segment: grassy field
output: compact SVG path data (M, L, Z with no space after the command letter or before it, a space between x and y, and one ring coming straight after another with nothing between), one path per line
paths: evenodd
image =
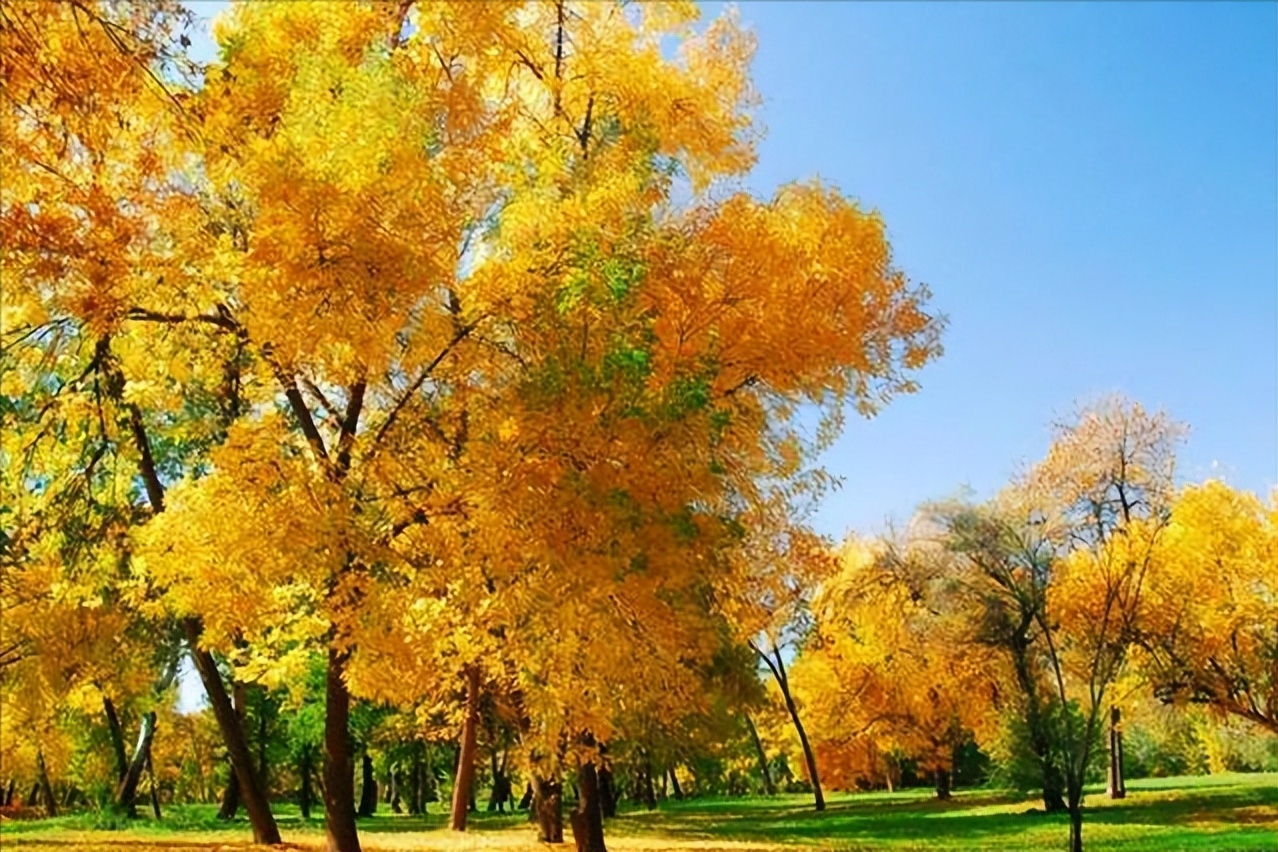
M824 815L813 812L808 799L797 796L667 802L655 811L629 811L606 823L611 850L738 850L742 852L806 848L864 852L875 850L1059 850L1065 848L1068 832L1066 819L1034 812L1035 801L992 791L963 791L951 803L936 802L923 790L889 794L834 794ZM1088 799L1084 835L1088 850L1278 852L1278 774L1234 774L1131 781L1127 800L1112 803L1099 792ZM0 845L5 849L99 852L202 852L251 848L245 822L217 823L212 805L169 809L163 821L140 820L119 831L95 829L92 815L78 815L49 820L7 822L0 826ZM541 850L524 815L479 815L465 836L447 831L442 813L419 818L383 814L360 822L365 850ZM294 809L280 808L281 830L290 846L309 850L323 845L318 821L303 822Z

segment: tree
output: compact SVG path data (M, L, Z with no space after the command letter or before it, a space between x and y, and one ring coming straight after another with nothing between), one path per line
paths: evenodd
M1219 712L1236 715L1278 735L1278 638L1272 628L1278 621L1278 509L1216 480L1185 488L1172 503L1170 520L1156 547L1144 593L1140 635L1140 667L1160 697L1167 702L1200 702Z

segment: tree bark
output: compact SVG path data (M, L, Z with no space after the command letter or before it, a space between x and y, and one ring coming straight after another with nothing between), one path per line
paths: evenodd
M1107 792L1111 799L1125 799L1124 760L1120 709L1116 706L1111 707L1109 733L1109 766Z
M325 806L326 849L330 852L361 852L355 820L353 764L350 745L349 724L351 697L344 678L347 655L336 649L330 640L326 678L326 707L324 740L325 756L323 772L323 790Z
M373 762L367 751L363 751L361 762L362 771L360 804L358 810L358 817L369 817L375 814L378 800L377 784L375 779Z
M46 815L50 817L57 817L57 806L52 790L42 750L37 752L37 766L39 774L39 785Z
M603 830L603 816L598 775L594 763L584 763L577 769L579 798L577 806L570 815L573 836L577 852L606 852Z
M221 820L230 820L234 818L238 810L240 798L240 788L238 776L232 764L232 767L217 816ZM232 705L240 727L243 730L247 707L244 685L233 680L231 688Z
M765 751L756 727L747 713L744 718L757 754L761 774L763 781L765 795L770 796L774 795L776 791L771 776Z
M7 807L12 806L16 783L16 779L12 778L10 779L3 795L3 800L2 804Z
M116 806L134 813L133 806L136 796L136 790L146 763L156 726L156 712L147 712L143 717L134 751L127 768L125 776L119 783L116 793Z
M534 789L532 784L528 783L521 799L517 806L518 810L533 810L534 796Z
M259 787L268 798L270 790L269 781L269 768L267 751L269 742L268 733L266 699L266 693L264 688L258 687L258 750L257 770Z
M466 831L468 806L471 802L475 771L475 760L477 729L479 718L479 705L480 673L478 667L471 665L465 669L466 685L466 707L453 792L451 812L451 828L455 831Z
M396 814L403 814L403 809L401 802L400 787L398 777L398 769L395 767L391 767L388 786L389 790L389 802L392 812Z
M531 810L535 813L538 826L538 842L559 844L563 842L562 797L562 786L560 782L546 780L535 776L534 785L534 795Z
M648 810L654 810L657 805L654 784L652 776L652 765L650 757L645 756L644 762L641 773L641 786L640 790L645 806Z
M238 786L238 794L247 809L255 844L272 845L280 843L280 834L264 792L258 787L249 751L242 728L212 654L200 648L199 644L203 629L202 624L196 618L183 619L183 626L195 668L200 677L221 732Z
M158 788L154 770L153 761L150 748L148 750L146 760L146 768L148 775L150 786L150 797L154 816L157 821L161 819L161 810L158 793Z

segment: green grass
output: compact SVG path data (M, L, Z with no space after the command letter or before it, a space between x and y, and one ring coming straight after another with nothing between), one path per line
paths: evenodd
M824 813L815 813L807 796L668 801L655 811L627 810L607 823L609 846L614 849L781 850L808 848L857 852L917 850L1062 850L1066 845L1068 826L1065 816L1043 814L1035 800L995 790L960 791L951 802L937 802L924 789L893 793L833 794ZM1278 773L1150 779L1129 782L1127 799L1111 803L1098 789L1087 799L1084 829L1086 849L1133 852L1278 852ZM231 823L216 821L214 805L170 807L162 821L137 820L122 830L98 830L93 814L79 814L49 820L5 822L0 828L0 847L8 848L189 852L244 846L250 835L244 818ZM421 818L383 814L359 822L366 850L538 849L524 815L473 814L472 831L462 837L446 830L446 816L438 811ZM319 820L302 821L295 807L280 806L276 811L285 840L304 848L315 848L323 838Z

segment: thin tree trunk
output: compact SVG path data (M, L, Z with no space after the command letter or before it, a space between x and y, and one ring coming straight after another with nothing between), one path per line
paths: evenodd
M1109 766L1107 792L1111 799L1125 799L1124 760L1120 709L1116 706L1111 707L1109 733Z
M1070 822L1070 852L1083 852L1082 828L1083 818L1081 807L1081 790L1076 792L1071 790L1068 797L1068 807Z
M765 795L770 796L774 795L776 791L771 776L765 751L756 727L747 713L744 718L757 753L760 771L763 781Z
M161 819L161 810L158 793L158 789L153 764L153 759L149 748L146 759L146 768L148 775L150 786L150 797L154 816L157 821Z
M183 626L194 663L219 726L238 785L238 795L244 802L252 827L254 844L271 845L280 843L280 834L265 794L258 786L242 726L228 695L221 675L211 653L201 649L199 644L203 628L196 618L183 619Z
M38 780L33 786L30 793L23 802L24 806L33 808L39 804L41 787L41 786Z
M681 801L684 797L684 795L679 781L677 776L675 767L671 766L668 770L672 789L676 800Z
M534 795L531 809L535 814L538 825L538 842L559 844L563 842L562 797L562 786L560 782L545 780L535 776L534 785Z
M326 678L325 755L323 774L323 791L325 802L325 827L328 852L361 852L355 819L353 765L351 754L349 727L351 697L343 675L348 656L329 643Z
M57 817L57 808L46 766L42 750L37 752L37 764L39 775L39 784L46 814L49 817Z
M268 744L268 733L266 699L265 688L258 687L258 758L257 762L258 784L265 795L269 798L269 768L267 752Z
M103 702L104 710L107 720L117 774L116 783L120 783L127 773L127 759L122 728L115 706L109 697L103 696Z
M640 791L643 797L643 801L647 809L651 810L655 809L657 805L654 784L652 776L652 765L650 757L645 756L644 762L641 773L641 786Z
M153 710L143 716L136 745L125 775L118 785L115 798L117 807L132 809L137 789L145 765L156 726L156 714Z
M3 797L3 805L7 807L12 806L16 783L16 779L11 778L9 781Z
M310 820L313 794L311 786L311 779L313 759L311 747L305 745L301 754L299 771L301 783L299 797L299 806L303 820Z
M204 625L196 616L182 619L182 627L196 669L200 677L229 753L235 773L240 777L241 789L253 828L254 842L260 844L279 844L280 836L264 793L258 789L252 778L252 768L242 729L235 716L212 654L199 648ZM159 476L140 410L136 405L128 405L130 413L130 432L139 456L138 467L153 514L164 512L164 485ZM100 338L97 345L102 361L108 392L113 399L123 403L124 382L122 373L110 353L110 336Z
M475 760L477 729L479 718L479 705L480 673L477 666L471 665L465 669L466 685L466 711L464 719L453 792L451 815L451 828L455 831L466 831L468 805L471 803L475 771Z
M533 810L534 794L534 789L532 784L528 783L521 799L517 806L519 810Z
M361 793L358 816L363 817L369 817L375 814L378 800L377 785L374 775L373 762L367 751L363 751L361 760L362 770Z
M398 779L398 769L395 767L391 767L388 786L389 790L389 802L392 812L396 814L401 814L404 812L401 802L401 798Z
M579 796L578 805L570 814L571 826L577 852L606 852L603 830L603 816L598 775L594 763L584 763L577 769Z
M422 761L415 745L410 772L410 783L409 814L414 815L419 815L423 813L423 806Z
M788 679L780 650L774 643L771 648L772 658L751 643L757 654L762 657L774 676L782 693L786 706L799 737L803 751L809 778L813 789L815 810L822 812L825 808L825 802L820 783L815 756L800 717L788 685Z

